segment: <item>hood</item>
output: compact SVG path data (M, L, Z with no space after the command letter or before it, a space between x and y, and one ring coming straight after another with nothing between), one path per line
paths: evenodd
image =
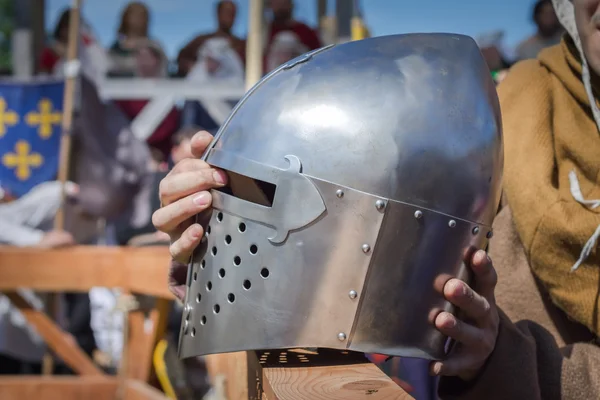
M592 87L591 76L589 66L585 57L575 21L574 11L574 7L571 0L552 0L557 16L561 24L565 29L572 40L572 44L576 49L581 61L581 76L584 86L585 92L587 99L586 103L590 105L594 119L599 130L600 130L600 111L596 102Z
M238 53L232 48L229 39L219 37L215 37L207 40L198 51L198 60L188 75L188 79L200 82L211 80L215 80L237 82L242 82L245 77L245 72L243 62ZM215 72L208 73L207 62L208 57L219 63L219 66Z

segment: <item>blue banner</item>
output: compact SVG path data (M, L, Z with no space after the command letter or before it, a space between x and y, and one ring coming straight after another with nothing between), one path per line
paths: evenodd
M34 82L29 83L15 82L0 82L0 186L17 197L26 193L35 186L43 182L55 179L57 174L60 144L64 82Z

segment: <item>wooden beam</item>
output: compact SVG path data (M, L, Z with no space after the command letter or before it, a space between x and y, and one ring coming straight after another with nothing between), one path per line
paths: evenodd
M372 364L357 364L344 366L307 367L289 368L263 368L263 392L267 400L309 399L350 400L366 399L371 400L412 400L413 398L405 392L378 368Z
M167 287L167 276L170 263L170 256L167 247L152 247L134 248L91 246L77 246L61 249L49 250L0 246L0 291L27 288L38 291L57 292L69 291L80 292L87 292L93 287L119 287L136 293L170 299L174 299Z
M44 377L22 376L8 376L0 378L0 400L22 400L26 399L45 400L110 400L114 399L117 387L117 380L113 377ZM168 398L159 391L140 381L128 380L126 387L125 400L168 400Z
M205 356L205 361L212 386L219 385L224 379L225 391L227 398L231 400L254 399L249 396L249 387L247 377L249 373L247 352L238 352L234 353L217 354Z
M78 345L75 345L68 340L66 334L44 313L33 308L22 296L15 292L5 292L4 294L8 297L12 304L18 308L29 323L35 328L37 332L45 341L52 350L71 368L77 373L81 375L103 375L103 373L81 349Z
M300 399L331 400L406 400L414 399L388 377L384 372L366 359L362 353L344 352L322 349L316 351L300 349L251 352L244 352L210 355L205 357L211 382L215 383L221 377L225 377L227 398L233 400L293 400Z
M135 310L129 313L129 339L128 358L130 361L127 370L127 378L137 380L144 382L149 382L152 374L152 359L154 350L159 341L163 338L166 327L171 304L167 299L156 299L154 306L148 314L144 309Z
M250 0L249 4L248 23L248 31L246 43L246 74L245 78L246 90L250 89L260 80L263 75L263 60L264 6L264 0Z
M125 396L125 400L169 400L163 393L145 383L138 381L134 380L130 380L127 385Z
M116 387L116 381L114 378L92 377L40 377L18 376L8 376L0 378L0 399L5 400L22 400L26 399L45 400L52 400L56 399L67 400L105 400L114 398Z

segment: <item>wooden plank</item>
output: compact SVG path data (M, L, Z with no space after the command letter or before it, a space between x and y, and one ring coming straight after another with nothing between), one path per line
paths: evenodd
M107 377L44 377L22 376L7 376L0 378L0 399L5 400L22 400L26 399L45 400L53 400L57 399L66 400L113 400L116 387L116 379Z
M282 350L259 351L255 353L258 360L261 379L262 400L291 400L300 399L331 400L356 400L360 399L371 400L407 400L412 398L382 371L365 357L363 353L323 349L280 349Z
M245 400L249 399L248 374L249 376L248 360L246 352L238 352L234 353L230 353L209 355L205 357L205 361L210 379L212 385L218 384L224 377L225 381L225 391L228 400Z
M0 400L22 400L26 399L45 400L114 400L117 387L117 380L113 377L61 377L8 376L0 378ZM166 396L159 391L140 381L128 380L126 387L125 400L169 400Z
M314 367L276 368L263 368L263 380L262 385L266 400L294 400L298 399L325 400L406 400L413 399L378 368L372 364L363 364Z
M0 291L24 287L40 291L64 291L87 292L93 287L120 287L136 293L165 298L174 299L167 287L167 277L170 260L168 249L164 246L135 248L92 246L77 246L51 250L0 246Z
M165 299L156 299L154 306L148 314L142 308L129 313L129 340L128 359L136 362L129 362L127 376L129 379L133 379L148 383L152 374L152 357L157 344L163 338L166 327L171 304L169 300Z
M68 340L66 334L44 313L35 309L19 294L15 292L3 292L10 300L12 304L18 307L22 314L55 353L70 367L76 372L81 375L103 375L103 373L81 349L81 348Z
M125 400L170 400L163 393L145 383L138 381L130 380L127 385L125 396Z

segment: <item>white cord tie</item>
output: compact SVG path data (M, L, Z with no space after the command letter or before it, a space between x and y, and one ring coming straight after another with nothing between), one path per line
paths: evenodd
M573 197L576 201L590 209L594 209L600 206L600 200L587 200L583 197L577 176L573 169L569 174L570 190ZM599 224L595 231L585 244L580 254L579 258L571 268L571 272L576 271L584 261L588 258L592 251L597 245L600 234L600 226Z

